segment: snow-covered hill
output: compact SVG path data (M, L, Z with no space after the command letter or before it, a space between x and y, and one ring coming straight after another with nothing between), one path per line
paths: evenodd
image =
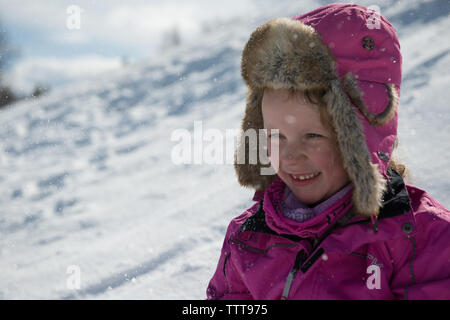
M114 72L63 87L38 100L23 102L0 112L0 299L203 299L208 281L214 272L228 221L251 205L252 191L241 188L237 183L232 164L214 165L203 164L175 165L170 156L175 144L170 137L175 129L193 130L195 121L202 121L203 129L214 128L222 131L239 128L245 104L245 88L240 76L240 53L251 31L258 25L275 16L293 16L321 5L323 1L296 2L270 1L245 19L230 17L230 24L222 24L192 43ZM426 190L449 208L450 172L448 161L450 154L450 115L448 108L450 77L446 72L450 63L450 42L445 35L450 26L448 1L423 1L382 2L381 13L387 16L398 30L404 59L403 83L400 102L399 155L410 168L414 184ZM81 276L81 289L68 289L68 266L78 266Z

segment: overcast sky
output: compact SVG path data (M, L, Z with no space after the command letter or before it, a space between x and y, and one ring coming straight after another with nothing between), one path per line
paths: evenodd
M204 23L224 19L231 16L244 15L253 10L256 2L252 0L232 0L222 1L200 0L167 0L163 1L145 0L120 1L116 0L45 0L41 1L23 0L0 0L0 20L7 32L11 44L19 49L20 56L8 72L9 82L18 90L25 92L31 90L35 83L54 86L67 80L116 68L121 65L121 59L125 58L132 61L145 59L161 52L163 37L170 30L178 28L182 42L191 41L198 36ZM74 16L67 12L70 5L76 5L81 9L79 29L68 29L67 20Z

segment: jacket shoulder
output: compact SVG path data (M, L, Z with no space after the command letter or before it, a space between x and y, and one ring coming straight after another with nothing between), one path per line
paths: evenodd
M417 187L411 185L407 185L407 190L410 197L411 202L411 206L416 222L420 223L429 222L433 222L441 224L450 226L450 210L443 205L424 190Z
M425 191L414 186L407 185L407 190L410 197L413 218L415 222L415 230L404 229L405 237L398 238L394 243L390 243L389 250L396 262L395 275L391 281L393 289L398 295L408 299L450 299L450 292L448 285L450 281L450 230L450 211Z
M234 236L239 232L241 227L245 222L246 220L257 212L259 204L260 203L256 202L250 208L246 209L243 213L236 217L232 219L228 226L226 234L226 238L227 240L230 236Z

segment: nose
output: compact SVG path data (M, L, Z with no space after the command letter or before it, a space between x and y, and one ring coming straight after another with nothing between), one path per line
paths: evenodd
M302 143L296 142L298 143L289 143L285 146L281 152L281 158L286 161L295 161L304 160L307 158L307 154L304 146Z

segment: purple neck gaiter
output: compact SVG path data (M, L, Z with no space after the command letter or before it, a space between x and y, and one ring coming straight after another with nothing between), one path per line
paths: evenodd
M284 191L283 200L281 204L281 211L284 216L291 219L299 222L303 222L308 220L316 216L330 207L335 203L344 197L347 193L351 192L353 188L353 184L349 183L339 191L329 198L314 207L311 208L299 201L289 188L287 184Z

